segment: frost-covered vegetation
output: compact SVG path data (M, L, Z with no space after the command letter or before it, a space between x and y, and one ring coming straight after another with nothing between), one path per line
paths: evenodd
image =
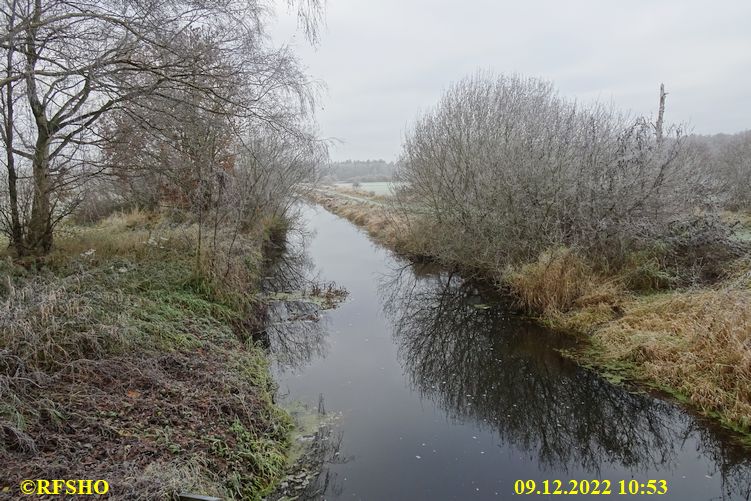
M230 498L253 499L268 491L284 471L291 421L273 403L273 386L268 374L266 356L250 339L253 328L247 320L258 317L253 296L262 264L261 235L243 235L236 244L243 253L234 258L224 284L195 272L193 257L199 231L196 223L182 223L144 211L112 216L87 227L65 223L45 264L28 267L6 255L0 262L4 280L0 290L0 431L0 458L6 478L47 477L100 478L108 480L113 496L131 499L170 499L175 492L196 492Z

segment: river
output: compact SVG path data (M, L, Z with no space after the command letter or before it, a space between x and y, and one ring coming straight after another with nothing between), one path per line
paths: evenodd
M640 491L650 492L650 479L668 490L665 495L639 496L681 500L751 500L751 451L736 444L725 432L666 399L613 384L564 358L557 349L568 347L572 341L513 314L501 301L488 299L457 276L423 266L413 266L368 239L365 233L346 221L319 208L304 208L304 223L314 234L307 239L304 262L316 270L318 280L335 282L349 291L349 297L336 309L325 311L318 322L301 322L308 327L290 330L270 343L276 359L273 369L283 403L301 402L335 417L334 445L308 497L313 499L414 500L512 499L517 481L535 480L530 499L561 497L542 494L547 479L551 492L561 480L561 490L571 490L570 480L609 480L613 498L634 497L618 494L621 480L636 481Z

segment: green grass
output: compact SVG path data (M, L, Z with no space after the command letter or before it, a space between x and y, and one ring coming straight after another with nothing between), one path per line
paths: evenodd
M245 268L234 273L245 281L242 289L232 289L196 271L190 228L169 227L148 214L118 216L96 225L65 228L49 258L40 262L13 262L7 255L0 260L0 302L0 367L10 368L0 374L0 413L0 423L8 432L0 445L0 460L9 478L53 477L62 470L70 478L106 478L116 493L127 499L166 499L177 491L190 491L232 499L261 499L283 475L290 443L291 418L273 404L273 387L264 351L250 343L241 325L253 314L262 241L259 237L236 264ZM99 454L108 451L93 464L81 465L80 457L86 444Z

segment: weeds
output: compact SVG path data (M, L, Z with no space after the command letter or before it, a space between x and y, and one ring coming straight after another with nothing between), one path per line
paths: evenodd
M197 274L191 249L192 227L188 224L177 225L150 214L136 213L114 216L101 223L85 227L69 226L58 239L58 245L46 260L17 264L5 259L0 264L4 273L0 314L0 456L7 478L58 478L61 470L70 478L103 478L109 481L113 495L123 499L166 499L179 489L231 498L259 499L284 472L278 465L288 446L289 418L273 405L265 356L238 331L249 314L258 277L252 269L261 250L248 248L250 237L237 249L247 253L231 263L230 279L221 284L216 277ZM246 451L232 460L215 445L218 441L231 445L233 452Z

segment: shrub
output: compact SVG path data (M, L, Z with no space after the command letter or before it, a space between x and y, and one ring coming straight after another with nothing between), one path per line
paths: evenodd
M662 241L669 247L670 265L692 268L700 260L703 266L718 253L727 240L708 245L709 240L721 230L714 221L711 229L695 211L708 205L712 191L679 127L658 128L647 117L630 117L598 104L586 107L560 97L549 82L530 78L479 73L452 86L432 110L419 118L407 135L397 175L398 187L396 201L406 213L418 214L422 225L442 229L432 233L431 244L439 258L490 270L533 261L544 251L562 246L575 248L600 270L622 269L631 253L647 249ZM686 224L695 225L694 237L686 237L680 230Z

